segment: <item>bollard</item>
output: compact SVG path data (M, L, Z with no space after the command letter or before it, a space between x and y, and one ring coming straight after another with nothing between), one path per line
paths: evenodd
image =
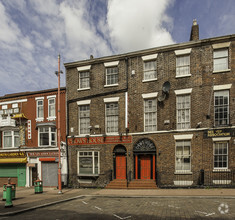
M5 208L12 207L13 206L12 201L12 185L10 183L10 177L8 180L8 184L6 186L6 199Z

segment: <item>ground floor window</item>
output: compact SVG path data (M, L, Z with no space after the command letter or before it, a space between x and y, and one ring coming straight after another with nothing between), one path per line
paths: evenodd
M217 169L223 169L228 168L228 143L226 142L215 142L214 145L214 168Z
M99 174L99 152L95 151L79 151L78 154L78 175L87 175L91 174L92 175Z
M3 138L4 148L18 147L20 143L19 142L19 131L3 131Z
M40 127L38 128L39 136L39 146L56 146L56 129L55 127L51 127L47 126L48 127Z
M191 145L191 141L186 140L182 140L180 141L176 141L176 157L175 168L177 173L177 171L180 172L191 171L191 149L190 151Z

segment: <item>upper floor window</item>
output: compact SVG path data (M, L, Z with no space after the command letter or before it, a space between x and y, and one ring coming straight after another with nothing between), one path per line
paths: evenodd
M3 131L3 147L5 148L18 147L20 143L19 142L19 131Z
M38 137L39 142L39 146L56 146L56 128L54 127L47 126L45 127L39 127L38 129L38 133L39 139Z
M214 66L214 71L218 71L227 70L228 68L228 49L226 48L224 49L222 49L214 50L213 54Z
M182 56L177 56L176 59L176 76L183 76L190 75L190 55L184 55Z
M224 169L228 168L228 143L226 142L215 142L214 145L214 152L213 150L214 156L214 168L217 169Z
M106 103L106 132L109 133L117 133L118 131L118 103Z
M106 70L106 85L113 85L118 84L118 68L116 67L107 67Z
M88 105L80 105L79 108L79 134L90 134L89 125L90 127L90 106Z
M156 98L154 99L150 99L144 100L144 121L145 131L156 131L157 129L157 102Z
M111 86L118 85L118 65L119 61L116 61L112 62L104 63L104 64L106 68L106 74L105 72L106 76L105 76L106 78L106 85L104 86Z
M78 79L78 83L79 87L78 90L81 90L90 89L90 71L91 65L87 65L89 66L85 66L77 67L78 73L79 74Z
M186 129L190 128L190 106L191 104L190 99L190 95L186 94L188 95L178 95L177 98L176 103L177 101L177 129Z
M157 55L159 54L152 54L150 55L142 56L143 64L143 82L148 81L156 80L157 78Z
M220 91L215 91L214 94L214 114L215 126L229 125L229 90L222 90Z
M56 116L56 111L55 102L55 98L53 97L49 98L51 97L48 97L48 120L54 120Z
M213 72L229 71L229 51L230 43L232 42L225 42L223 43L214 44L212 45L213 49Z
M154 61L145 61L144 64L144 80L149 80L156 79L157 77L157 65L156 60L152 60Z
M36 111L37 116L37 120L43 120L44 118L44 100L42 99L37 99L36 97L37 101L37 113Z
M191 48L186 48L188 49L179 50L175 50L176 58L176 77L182 77L189 76L191 75L190 70L190 58Z
M90 88L90 72L88 71L83 71L85 72L80 72L79 75L79 89L83 89Z

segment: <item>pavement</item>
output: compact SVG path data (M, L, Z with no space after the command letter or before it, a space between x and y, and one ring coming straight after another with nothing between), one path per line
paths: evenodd
M0 196L0 217L5 216L9 216L48 206L81 198L90 197L113 197L118 198L125 197L129 198L142 197L140 198L149 197L147 198L156 197L160 198L163 197L168 197L172 198L183 197L209 198L213 197L226 198L235 198L235 189L228 188L190 189L141 189L134 190L126 189L78 189L66 188L62 189L62 194L59 194L58 189L54 188L43 188L43 193L35 194L33 186L32 188L16 187L16 199L12 200L13 207L5 207L5 201L2 201L2 195L3 193L1 189Z

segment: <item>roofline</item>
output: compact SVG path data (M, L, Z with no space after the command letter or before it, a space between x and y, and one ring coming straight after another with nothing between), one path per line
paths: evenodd
M74 67L86 65L99 63L104 62L108 62L114 60L118 60L138 56L147 54L163 52L171 50L182 49L190 47L194 47L202 45L211 44L217 42L228 40L235 38L235 34L231 34L231 35L222 36L211 38L194 41L184 42L186 43L180 43L163 46L147 49L136 51L121 54L108 56L101 57L78 61L72 62L64 63L65 68L74 68Z
M7 94L3 96L0 97L0 100L4 100L5 99L19 97L32 95L36 94L40 94L54 92L58 91L58 88L55 88L51 89L44 90L34 91L30 91L17 93ZM66 90L66 87L60 87L60 90Z

